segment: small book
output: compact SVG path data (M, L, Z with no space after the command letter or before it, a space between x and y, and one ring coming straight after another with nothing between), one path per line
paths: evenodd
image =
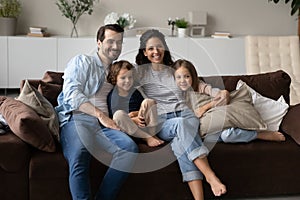
M51 35L48 33L27 33L27 36L34 37L48 37Z
M42 33L46 32L47 28L48 27L41 27L35 26L31 26L30 28L29 26L30 33Z
M216 38L231 38L232 37L230 33L228 32L215 32L215 33L211 35L211 37Z

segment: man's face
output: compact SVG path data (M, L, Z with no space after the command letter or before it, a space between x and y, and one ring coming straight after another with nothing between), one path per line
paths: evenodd
M105 32L105 38L102 43L99 39L98 42L97 42L99 50L99 55L101 58L111 62L117 59L121 53L123 40L123 35L122 33L118 33L114 31L107 29Z

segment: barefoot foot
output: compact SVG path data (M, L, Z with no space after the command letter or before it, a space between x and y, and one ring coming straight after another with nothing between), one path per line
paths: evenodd
M226 193L227 192L226 187L216 176L212 177L208 180L207 178L207 181L210 185L213 193L214 193L215 196L220 196Z
M155 136L151 137L145 138L145 140L148 146L153 147L159 146L160 145L164 143L164 141Z
M285 137L281 132L273 131L260 131L262 132L258 132L257 138L263 140L271 141L275 141L280 142L285 141Z

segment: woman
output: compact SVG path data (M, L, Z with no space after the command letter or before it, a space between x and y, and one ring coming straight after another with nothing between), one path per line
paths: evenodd
M147 97L153 99L157 102L158 114L158 120L161 124L160 130L158 130L157 136L166 141L170 141L172 149L178 161L183 177L183 181L187 182L195 199L204 199L202 181L204 175L212 190L215 196L220 196L226 192L226 187L218 178L210 167L207 159L208 149L202 145L202 141L198 133L199 125L199 120L187 106L181 90L177 86L173 74L172 68L170 67L173 63L170 53L163 34L156 30L148 30L140 37L140 46L139 51L136 57L137 71L138 80L142 89Z

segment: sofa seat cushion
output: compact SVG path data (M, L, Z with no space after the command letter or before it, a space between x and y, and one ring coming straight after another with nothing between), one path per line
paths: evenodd
M211 166L222 181L226 184L228 191L224 197L229 196L232 198L239 197L243 194L242 198L258 196L294 194L299 194L300 188L300 176L296 176L299 172L300 161L299 157L300 153L300 148L287 134L285 142L270 142L257 140L247 144L241 143L231 144L217 143L211 152L208 157ZM258 183L264 187L257 187ZM208 189L207 184L206 187Z
M9 132L3 135L0 135L0 167L7 172L11 173L16 172L23 169L24 168L28 165L30 156L30 150L29 146L18 137L14 134L11 132Z

